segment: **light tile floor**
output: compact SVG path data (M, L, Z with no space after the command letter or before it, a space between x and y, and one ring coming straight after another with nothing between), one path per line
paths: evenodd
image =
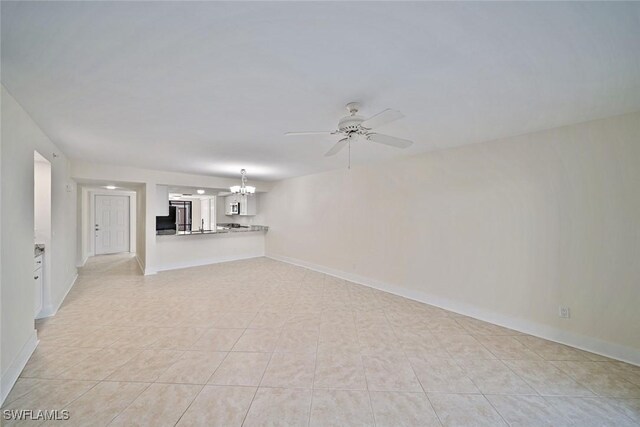
M640 425L640 368L592 354L290 265L263 258L166 272L153 276L141 277L135 260L125 255L93 257L81 271L76 284L56 316L37 324L40 344L5 402L4 409L69 409L69 421L48 424L83 426L368 426L502 426L619 426ZM22 424L4 421L5 425Z

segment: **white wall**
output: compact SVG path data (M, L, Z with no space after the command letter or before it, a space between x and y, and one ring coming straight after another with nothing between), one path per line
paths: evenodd
M267 255L302 264L493 322L640 364L640 251L640 112L461 148L439 151L383 164L336 171L290 179L277 183L260 204L271 227L267 235ZM559 304L571 307L571 319L558 318Z
M82 267L86 261L88 250L88 239L86 235L83 231L86 227L88 223L88 215L85 207L87 203L88 195L88 191L83 191L82 185L76 185L76 191L77 195L76 200L76 219L76 266L78 267Z
M2 231L4 224L1 205L2 207L3 194L2 187L3 155L2 157L3 147L2 141L4 138L4 134L2 120L0 120L0 311L4 305L3 292L3 276L2 272L3 270L2 249L3 235ZM4 371L3 357L1 335L4 329L3 318L1 311L0 313L0 403L1 405L8 392L4 389L13 385L14 379L8 375L6 378L2 375ZM0 90L0 119L2 115L3 106L1 101L4 96L4 90L3 86Z
M36 243L48 245L51 237L51 164L45 160L34 160L34 239Z
M143 274L145 273L146 247L146 234L147 230L146 217L146 199L147 201L146 192L146 186L144 185L137 190L136 205L136 258ZM155 203L149 208L151 209L155 209ZM155 228L155 221L154 226Z
M1 204L2 235L1 250L2 277L1 336L1 399L5 397L36 344L33 313L34 297L33 275L34 253L34 149L52 163L52 239L50 247L46 249L51 254L51 288L47 303L43 310L50 313L55 311L72 285L76 275L75 261L76 249L76 200L75 185L69 177L69 162L62 152L49 140L3 86L1 92L2 113Z
M50 316L52 313L51 301L52 297L52 288L51 284L53 261L53 253L50 249L52 240L52 170L51 163L44 158L41 154L37 153L34 157L34 243L43 244L46 249L42 257L43 261L43 270L42 291L43 307L40 313L37 314L37 318Z

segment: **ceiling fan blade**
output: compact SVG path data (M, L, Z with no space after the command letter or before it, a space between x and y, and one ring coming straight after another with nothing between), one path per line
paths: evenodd
M362 122L361 125L366 128L371 129L378 127L397 120L404 117L402 113L396 110L387 109L377 114Z
M285 133L285 136L305 136L310 135L308 136L315 135L330 135L336 133L333 131L310 131L308 132L289 132Z
M413 142L409 140L404 139L386 135L382 134L368 134L367 139L374 142L399 148L407 148L413 144Z
M345 147L349 140L348 138L344 138L337 142L325 155L325 157L333 156L343 149Z

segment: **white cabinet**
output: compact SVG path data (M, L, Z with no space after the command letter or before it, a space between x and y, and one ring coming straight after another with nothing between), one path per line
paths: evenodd
M169 197L168 186L164 185L156 185L156 197L155 216L169 216Z
M256 215L257 211L257 203L255 195L245 195L240 197L242 198L240 205L240 215L244 215L249 216Z
M239 215L243 216L252 216L257 214L257 204L256 195L247 195L233 194L225 197L225 215L238 215L233 213L232 204L239 203L240 210Z
M43 263L43 255L38 255L40 256L35 257L34 270L34 284L35 288L34 311L34 315L36 318L42 309L43 301L42 302L43 294L43 271L44 271L42 267Z

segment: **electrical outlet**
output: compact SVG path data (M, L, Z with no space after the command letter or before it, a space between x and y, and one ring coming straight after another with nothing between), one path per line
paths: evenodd
M569 307L560 306L559 308L559 312L558 314L560 318L570 318L570 311Z

